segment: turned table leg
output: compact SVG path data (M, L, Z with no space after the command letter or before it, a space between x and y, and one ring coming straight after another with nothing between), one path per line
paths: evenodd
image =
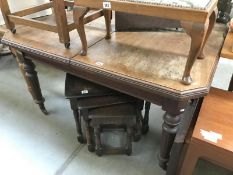
M43 96L42 95L38 78L37 73L35 70L35 66L36 67L32 61L28 59L25 58L22 52L18 51L16 51L16 54L20 69L26 81L28 88L28 89L32 96L35 103L38 104L41 110L44 114L48 114L47 110L45 109L44 102L45 100Z
M178 130L178 127L180 123L181 119L181 114L185 111L186 105L189 103L187 102L179 102L168 100L162 107L166 112L164 115L163 120L164 118L164 122L162 126L162 134L160 146L160 152L158 157L159 159L159 164L161 168L166 169L167 169L167 164L169 160L170 156L170 152L176 135Z
M192 68L195 61L198 57L200 58L204 58L203 49L210 34L212 30L215 23L216 17L216 11L214 11L210 17L211 18L207 19L205 23L198 23L182 21L181 24L181 25L189 36L191 37L191 45L188 57L186 64L184 73L182 78L182 82L187 85L191 84L192 83L192 79L190 75L191 71Z
M82 51L81 49L80 55L85 56L87 53L87 43L85 31L84 26L84 17L87 13L89 10L88 8L79 6L74 6L73 9L73 14L74 22L76 26L81 42L82 46Z

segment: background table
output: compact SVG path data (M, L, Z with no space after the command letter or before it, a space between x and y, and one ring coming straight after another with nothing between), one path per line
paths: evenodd
M191 99L196 99L205 96L208 92L215 71L219 56L219 52L223 41L223 32L221 27L216 27L207 43L206 50L206 58L203 60L197 60L193 68L193 76L195 80L191 85L187 86L182 84L178 81L182 74L189 50L190 40L184 33L168 32L130 32L119 33L113 32L111 41L105 40L105 28L102 22L92 23L86 28L89 47L89 53L85 57L78 55L81 49L81 45L76 31L71 32L71 47L68 51L63 45L57 42L57 35L50 32L42 31L28 27L21 27L17 28L17 34L13 35L9 31L5 35L2 42L12 47L16 52L19 65L35 102L38 103L42 110L46 113L44 106L44 100L42 96L35 66L32 61L39 61L55 67L64 71L133 96L146 100L161 106L165 112L162 130L161 148L159 156L160 160L160 166L166 168L170 155L170 150L177 132L181 119L182 114L186 109L187 105Z

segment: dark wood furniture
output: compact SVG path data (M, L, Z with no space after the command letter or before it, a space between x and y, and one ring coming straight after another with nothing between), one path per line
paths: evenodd
M233 157L233 139L232 135L233 115L233 93L215 88L211 88L210 93L204 100L192 135L190 143L188 143L187 151L181 168L180 175L192 174L195 167L196 163L200 158L205 159L214 163L220 165L233 171L233 163L232 165Z
M144 102L136 98L126 95L114 90L105 87L91 82L77 77L70 74L66 75L65 91L65 95L70 101L71 108L73 112L75 118L78 137L77 138L80 143L85 143L87 138L89 139L88 144L88 148L90 152L94 150L93 144L91 144L91 137L90 118L88 114L90 110L111 106L128 103L135 103L135 108L139 111L136 119L136 124L133 129L134 129L134 140L137 141L139 140L141 136L142 124L146 126L143 127L143 131L144 135L148 130L144 130L150 127L148 125L149 112L149 108L147 106L145 112L146 116L143 120L143 118L140 111L142 111ZM84 134L82 130L84 126L82 126L82 121L86 122L85 127Z
M225 23L226 24L230 19L230 15L232 7L232 3L231 0L218 0L218 10L219 10L217 18L217 22Z
M94 130L95 146L95 150L97 155L100 156L104 153L111 153L111 154L115 153L119 154L120 153L124 153L128 155L131 155L132 151L132 143L134 135L134 133L138 131L136 130L135 130L139 116L141 116L141 111L138 106L133 103L126 103L122 104L114 105L93 109L88 112L89 117L90 121L89 120L90 125ZM121 128L126 131L126 144L119 148L113 148L107 147L102 144L101 137L101 131L106 128L111 128L112 130L115 128ZM88 144L94 146L94 144L91 139L87 139Z
M161 167L166 168L171 155L170 150L174 142L175 137L181 121L181 114L186 111L186 107L190 100L199 98L208 94L210 85L218 62L219 54L223 40L223 30L221 26L217 25L210 36L206 46L206 58L203 60L197 60L194 66L192 75L195 79L193 83L189 86L184 85L177 81L184 71L182 69L185 64L187 56L189 52L189 41L184 33L170 32L113 32L111 42L104 40L102 36L105 32L105 25L96 20L91 25L86 27L89 52L88 56L80 56L78 52L82 49L79 40L73 40L69 51L56 43L51 41L57 39L57 35L50 32L34 30L28 27L23 27L17 28L18 35L14 35L7 31L2 40L3 43L15 49L20 68L24 76L30 91L36 103L43 107L44 103L33 61L39 61L80 77L119 91L124 93L150 102L161 106L165 112L162 130L161 145L159 156ZM70 32L72 38L78 37L77 32ZM159 45L156 41L162 41ZM93 26L99 26L98 28Z
M15 26L16 24L25 25L39 29L57 33L59 37L59 41L64 44L66 48L70 48L70 39L69 32L75 29L76 29L78 24L71 18L67 14L65 7L70 6L68 7L73 7L74 3L70 1L62 0L50 0L50 2L29 8L19 11L12 13L11 14L10 8L8 4L8 0L0 0L0 6L5 23L7 28L12 31L15 35L16 31ZM47 9L53 9L54 14L51 18L51 20L47 22L39 20L34 19L30 19L25 16L38 12L42 11ZM97 11L91 14L90 14L85 18L83 18L83 25L92 21L104 15L104 14L103 10L97 10ZM109 28L107 28L107 33L109 33ZM67 13L71 13L73 12L69 12Z
M163 2L144 1L136 0L112 0L105 2L98 0L75 0L74 2L75 6L79 6L75 10L80 15L75 15L74 19L81 21L86 12L90 8L103 8L108 11L112 10L117 11L125 12L135 14L160 17L170 19L178 20L181 22L181 26L185 29L186 33L191 37L191 45L188 57L182 77L182 81L185 85L189 85L193 82L190 74L194 63L197 58L203 59L204 57L203 49L208 38L214 26L216 18L217 12L217 0L210 0L204 4L200 6L195 5L195 0L191 1L186 4L193 4L191 5L185 5L182 9L183 1L171 3ZM79 29L83 33L79 36L82 40L82 45L84 46L88 45L86 43L84 25L79 25ZM86 53L87 51L87 47L82 47L84 48L83 52Z

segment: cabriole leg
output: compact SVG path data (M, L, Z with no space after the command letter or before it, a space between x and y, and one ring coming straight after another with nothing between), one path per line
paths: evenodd
M188 85L192 83L192 79L190 74L191 72L191 70L195 61L200 54L200 52L203 47L203 45L205 41L207 32L209 25L209 19L207 19L205 23L201 23L185 22L181 22L182 27L183 27L186 32L191 38L191 45L188 57L186 64L184 73L182 79L183 84Z

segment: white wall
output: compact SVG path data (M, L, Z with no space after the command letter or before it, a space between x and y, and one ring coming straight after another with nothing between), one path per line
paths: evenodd
M12 12L20 10L33 6L45 3L45 2L49 2L49 0L8 0L9 6ZM49 10L48 10L32 15L32 17L36 17L46 15L51 13L51 11ZM1 12L0 13L0 25L4 24L4 22Z

